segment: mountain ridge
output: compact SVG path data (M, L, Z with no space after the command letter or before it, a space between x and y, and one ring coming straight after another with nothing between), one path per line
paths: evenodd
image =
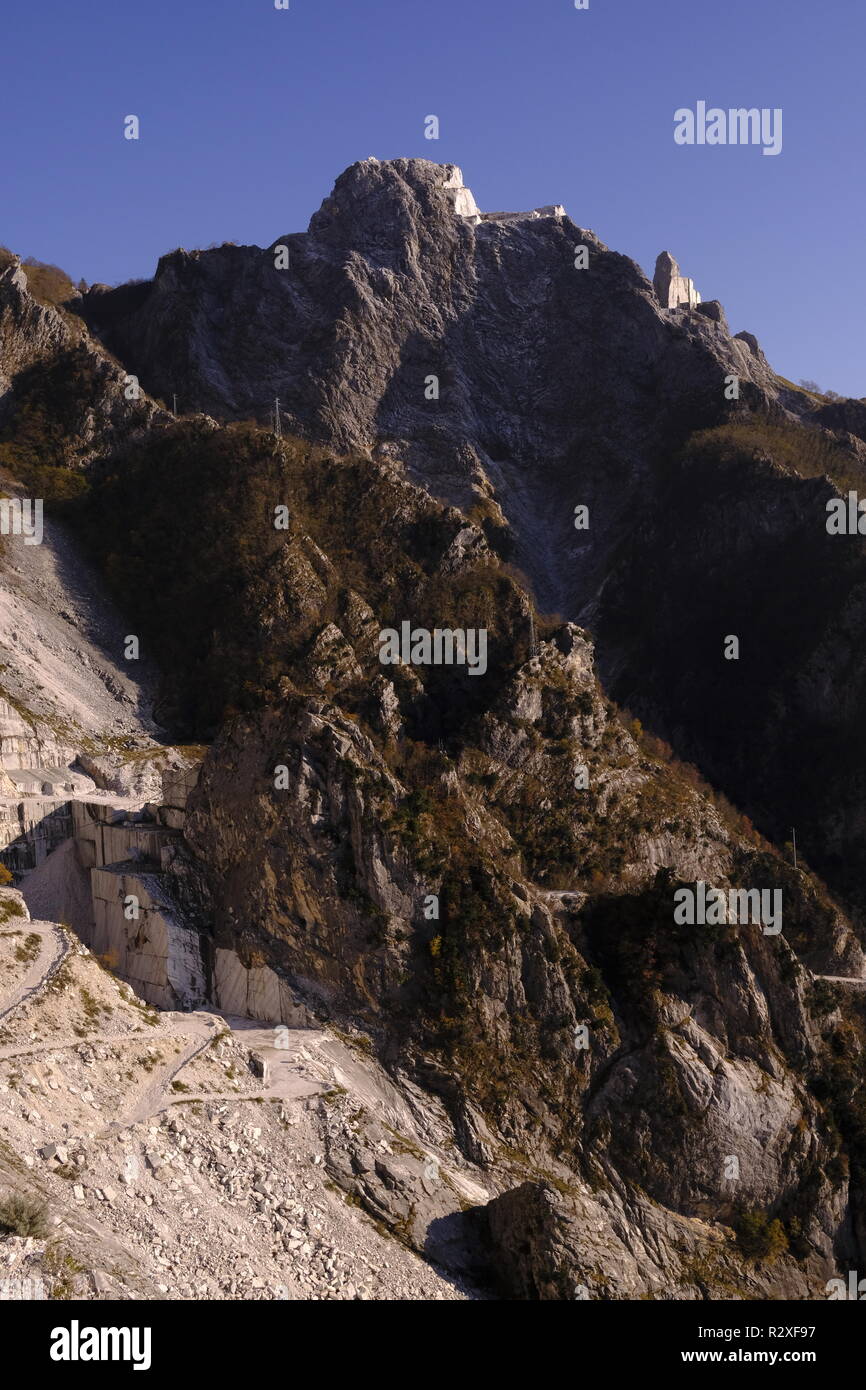
M112 950L157 974L146 986L212 1009L228 996L271 1009L270 1025L317 1021L371 1052L419 1128L385 1161L382 1125L342 1105L320 1133L329 1180L409 1248L498 1284L505 1297L608 1298L818 1297L838 1265L863 1258L866 1156L861 921L856 851L861 748L850 736L865 671L841 638L857 630L864 549L826 535L826 504L863 475L863 403L825 401L776 378L750 334L732 338L716 302L662 308L646 275L552 206L525 215L480 213L455 167L401 159L351 166L304 232L265 249L230 247L164 256L153 283L90 292L60 308L38 304L18 263L0 274L0 463L25 486L46 485L162 675L157 710L166 737L207 747L169 749L172 778L156 775L157 747L84 753L99 782L98 843L124 858L89 861L80 815L55 867L75 859ZM381 632L400 626L486 632L488 663L483 679L450 665L382 665ZM695 928L675 919L675 892L699 884L783 894L786 926L778 936L732 914ZM151 884L164 953L103 894ZM475 1203L429 1172L412 1147L431 1138L471 1173ZM787 755L823 726L820 795L805 776L787 780ZM785 845L784 827L795 819L816 877ZM133 782L141 809L113 812L110 797ZM723 642L740 630L740 663L726 663ZM52 873L40 873L41 912L51 910ZM280 431L267 418L273 394L281 399ZM826 814L840 796L850 817ZM178 394L178 418L160 404Z

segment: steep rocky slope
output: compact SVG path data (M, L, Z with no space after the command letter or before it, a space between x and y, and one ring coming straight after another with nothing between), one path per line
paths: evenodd
M857 637L863 623L866 552L861 534L828 534L828 508L852 489L866 496L866 469L857 452L779 421L746 418L693 437L655 476L645 496L641 519L619 552L597 615L597 635L608 689L702 769L778 843L790 840L793 826L801 852L862 917L864 909L863 781L866 758L861 712L866 686L866 672ZM739 639L738 659L724 659L727 635Z
M81 311L149 390L162 395L179 388L184 409L265 422L279 396L288 427L341 449L378 447L400 458L437 493L461 504L493 496L517 532L521 562L532 573L542 605L579 614L605 576L598 538L620 525L639 497L654 449L670 434L720 412L726 373L738 373L750 400L776 396L775 380L761 354L707 314L663 313L642 270L554 207L523 216L474 213L458 169L417 160L366 161L346 170L304 234L282 236L269 248L227 246L203 253L178 251L162 259L152 283L86 297ZM592 507L592 544L574 534L573 509L578 502ZM280 245L288 249L288 267L276 269ZM587 268L577 268L577 247L587 248Z
M813 982L816 976L863 976L863 955L848 923L817 880L788 862L662 745L622 718L597 687L590 639L572 624L534 619L528 594L477 527L382 460L344 459L249 428L188 423L149 443L95 487L89 516L106 552L114 515L144 495L169 550L185 538L191 559L156 620L176 705L220 726L189 804L184 837L200 873L201 911L217 951L236 949L247 966L266 967L294 982L321 1016L352 1021L368 1033L398 1086L440 1097L456 1149L484 1169L488 1186L503 1193L526 1180L557 1185L607 1232L568 1276L602 1296L714 1296L734 1288L814 1297L838 1260L854 1255L861 1230L859 1175L849 1193L844 1151L849 1145L858 1175L862 1095L853 1054L845 1082L820 1091L837 1028L859 1038L854 991ZM785 931L767 935L756 922L700 928L674 924L676 886L699 881L780 891ZM457 667L381 665L378 634L401 624L487 630L489 664L482 680ZM362 1152L330 1161L332 1175L414 1245L438 1250L440 1213L412 1191L396 1214L372 1176ZM779 1220L792 1254L760 1271L711 1224ZM183 654L205 586L231 595ZM505 1238L483 1226L454 1234L451 1260ZM603 1259L614 1223L619 1256L613 1273ZM839 1113L838 1085L854 1087L853 1112ZM273 507L287 508L288 530L274 531ZM651 1230L665 1243L664 1255L650 1260ZM167 477L189 479L189 490L165 488ZM740 1165L736 1182L724 1177L731 1158ZM843 1024L837 993L855 1021Z
M31 546L17 536L6 538L0 558L0 680L5 697L38 723L65 733L67 743L105 735L153 735L155 728L151 715L155 699L155 668L145 652L135 661L124 660L127 625L105 596L103 578L87 564L65 526L45 515L41 543ZM25 492L21 484L0 474L4 496L19 497Z
M26 487L46 481L161 674L155 712L171 738L209 744L183 813L155 802L116 835L172 840L153 866L175 897L212 1008L229 974L259 1023L328 1030L349 1050L319 1132L328 1180L399 1240L478 1288L522 1298L822 1297L828 1277L865 1256L864 956L858 939L859 669L855 651L860 540L821 531L825 502L859 480L866 443L862 402L829 403L777 379L750 334L732 338L718 304L663 310L642 272L554 207L523 215L479 213L455 168L401 160L353 166L304 233L274 244L165 256L153 282L85 296L72 313L38 304L13 265L4 275L0 456ZM383 631L484 632L484 665L381 662ZM677 918L678 894L705 884L781 904L774 924L728 907L706 925ZM126 374L196 414L174 422L147 396L126 405ZM783 843L794 820L805 835L810 871ZM261 428L277 395L291 439ZM115 761L90 761L106 787L121 774ZM741 661L725 662L722 643L739 633Z
M160 1014L146 1007L63 928L28 920L23 903L0 891L0 1025L0 1289L4 1298L106 1299L449 1299L473 1296L474 1290L443 1277L386 1235L337 1193L324 1170L325 1147L357 1129L359 1116L377 1116L383 1125L398 1118L378 1068L321 1028L292 1034L280 1050L243 1020L200 1014ZM396 1132L384 1129L376 1159L399 1173L403 1162ZM22 1234L3 1236L3 1223L15 1221Z
M305 233L281 236L268 248L226 246L206 252L175 251L162 259L152 282L84 297L80 312L152 391L166 395L181 382L183 408L267 421L278 396L287 426L337 449L375 449L400 461L435 494L472 509L530 577L537 602L595 631L603 679L686 757L697 761L776 840L798 825L809 857L859 914L864 908L858 788L866 770L856 716L865 680L851 643L859 612L858 537L826 539L827 492L798 485L799 478L829 475L835 488L865 486L866 406L862 401L833 402L785 382L772 371L750 332L732 337L720 304L663 309L643 271L554 206L523 214L480 213L455 166L371 158L345 171ZM696 432L734 422L740 429L736 463L691 444ZM804 737L821 746L819 787L796 752ZM741 637L741 660L720 665L721 642L729 632Z
M64 305L41 301L29 284L27 270L18 257L0 257L0 464L11 467L17 477L45 488L59 485L62 496L74 490L74 479L54 477L50 469L84 465L111 443L125 441L166 413L142 392L124 367L88 334L79 314L73 312L76 300Z

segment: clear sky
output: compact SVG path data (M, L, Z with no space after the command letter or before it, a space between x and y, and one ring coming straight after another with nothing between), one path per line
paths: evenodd
M229 240L267 244L286 232L303 230L340 171L358 158L417 156L458 163L483 210L516 210L561 201L575 221L652 272L657 252L669 248L705 297L723 301L733 330L754 331L777 371L851 395L866 396L866 350L862 325L866 285L864 145L866 130L866 7L861 0L596 0L580 12L571 0L289 0L289 10L277 11L272 0L5 0L0 31L0 127L3 133L0 244L63 266L73 277L110 283L151 274L161 252ZM710 107L783 108L783 149L775 158L752 146L681 146L674 143L674 111L703 101ZM434 113L441 120L439 141L424 139L424 119ZM140 117L140 140L123 139L124 116Z

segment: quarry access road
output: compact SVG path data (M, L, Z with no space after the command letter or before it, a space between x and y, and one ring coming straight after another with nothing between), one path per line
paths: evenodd
M306 1070L304 1062L311 1059L304 1046L324 1039L328 1036L315 1030L286 1030L289 1038L294 1040L294 1046L280 1048L274 1047L275 1031L279 1025L207 1011L198 1011L187 1014L171 1014L174 1032L191 1031L200 1040L148 1089L130 1116L110 1129L126 1128L178 1104L271 1100L298 1101L327 1090L327 1084ZM246 1048L257 1051L266 1063L262 1088L254 1092L200 1092L192 1089L181 1094L171 1093L170 1086L182 1070L227 1027Z
M326 1038L315 1030L285 1030L295 1043L289 1050L275 1047L275 1024L203 1011L184 1013L160 1011L161 1020L169 1026L158 1034L159 1041L180 1040L184 1044L181 1053L157 1074L131 1110L102 1131L102 1137L117 1134L168 1109L182 1099L186 1103L196 1101L286 1100L297 1101L322 1092L327 1084L307 1071L304 1062L311 1059L304 1046ZM181 1096L170 1089L182 1071L227 1028L248 1048L254 1047L265 1059L263 1086L254 1093L185 1091ZM58 924L24 919L20 931L40 937L40 950L10 994L0 997L0 1023L17 1009L45 989L72 950L72 943ZM84 1045L107 1044L112 1046L139 1045L147 1034L144 1029L130 1033L118 1034L101 1031L82 1036L68 1036L0 1047L0 1061L17 1057L33 1057Z
M130 1112L104 1129L100 1137L117 1134L147 1120L178 1104L227 1102L234 1103L269 1100L298 1101L323 1092L329 1084L304 1066L312 1059L305 1047L326 1039L327 1035L316 1030L285 1030L295 1045L284 1048L274 1047L276 1025L202 1010L188 1013L160 1013L170 1025L171 1032L160 1034L161 1038L187 1037L188 1044L182 1053L157 1075ZM260 1053L266 1064L262 1088L254 1092L186 1090L176 1094L171 1088L184 1069L228 1028L243 1045Z
M211 1044L218 1035L219 1029L215 1022L203 1014L164 1014L175 1026L175 1020L182 1020L182 1027L173 1026L170 1035L162 1034L160 1038L186 1036L187 1044L179 1056L174 1058L166 1069L161 1072L146 1089L130 1112L101 1131L100 1138L118 1133L148 1119L180 1099L170 1092L171 1084L185 1067Z
M33 997L44 989L71 951L71 944L58 924L27 920L25 929L28 934L37 934L42 938L38 955L30 965L21 981L6 998L0 997L0 1022L27 1000Z
M823 980L830 983L846 985L862 988L866 988L866 976L849 977L832 975L818 974L812 974L813 980Z

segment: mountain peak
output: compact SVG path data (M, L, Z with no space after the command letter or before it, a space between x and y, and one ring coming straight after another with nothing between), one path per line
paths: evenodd
M385 161L370 157L349 167L338 178L331 193L311 220L309 231L328 240L335 235L358 242L361 228L367 228L367 219L376 225L376 242L381 241L383 227L405 228L407 218L418 220L439 220L455 216L472 225L491 222L503 223L550 218L563 219L566 209L560 204L550 204L525 211L482 212L470 188L466 186L461 168L453 163L439 164L423 159L402 158Z
M462 171L454 164L439 164L423 159L400 158L384 161L371 157L350 166L337 178L332 191L310 221L309 231L326 242L364 246L392 246L404 240L412 224L427 222L441 223L457 216L478 219L480 214L471 191L464 186Z

